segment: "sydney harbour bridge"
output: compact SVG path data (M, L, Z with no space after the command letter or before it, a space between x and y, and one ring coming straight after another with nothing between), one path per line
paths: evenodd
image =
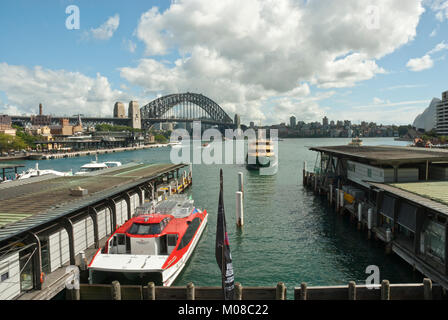
M187 93L170 94L156 99L138 109L133 101L129 105L129 111L127 114L123 111L121 115L114 114L114 117L82 117L82 124L88 126L94 126L98 124L106 124L130 126L136 128L148 129L157 123L171 122L182 123L190 123L194 121L201 121L202 125L210 126L214 126L220 129L233 128L235 125L231 117L215 102L211 99L201 94L187 92ZM43 114L34 117L47 117L49 125L56 125L61 123L61 118L69 119L70 124L75 124L80 120L78 116L67 117L57 116L44 116ZM10 116L13 123L20 123L23 125L32 124L33 120L33 116Z

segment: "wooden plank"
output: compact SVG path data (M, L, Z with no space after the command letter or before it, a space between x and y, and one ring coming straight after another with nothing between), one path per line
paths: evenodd
M399 285L395 284L391 284L390 287L390 296L391 300L423 300L424 297L423 284L401 284Z
M94 284L91 285L87 284L80 284L80 296L81 300L111 300L112 298L111 293L111 289L110 285Z
M121 285L121 299L124 300L141 300L143 299L142 288L141 286L131 285Z
M276 296L276 287L243 287L242 298L244 300L275 300Z
M222 287L196 287L195 290L195 299L198 300L222 300L224 299Z
M186 288L187 287L184 286L180 287L156 287L155 291L155 299L158 300L186 300Z
M348 286L335 286L331 287L308 287L307 290L307 300L348 300Z

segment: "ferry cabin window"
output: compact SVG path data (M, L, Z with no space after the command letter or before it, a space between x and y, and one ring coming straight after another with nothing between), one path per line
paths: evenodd
M201 222L201 220L200 218L196 218L192 220L187 229L179 245L178 250L182 249L183 248L188 245L194 236Z
M134 223L129 230L128 233L134 235L152 235L159 234L161 231L161 226L159 223L153 224L146 224Z

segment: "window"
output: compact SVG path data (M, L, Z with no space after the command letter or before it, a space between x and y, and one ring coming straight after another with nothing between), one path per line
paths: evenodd
M168 235L167 240L168 247L169 246L176 246L177 240L177 235Z
M2 282L8 279L9 277L9 272L7 272L3 274L2 273L0 281Z
M189 244L194 236L201 222L201 219L199 218L194 218L190 223L183 237L182 238L181 242L179 245L178 250L182 249L183 248Z
M138 235L152 235L159 234L161 231L161 227L159 223L153 224L146 224L134 223L131 227L128 232L129 234Z
M445 261L445 228L443 225L436 223L432 221L429 221L426 227L425 232L425 241L426 253L438 259L443 262Z

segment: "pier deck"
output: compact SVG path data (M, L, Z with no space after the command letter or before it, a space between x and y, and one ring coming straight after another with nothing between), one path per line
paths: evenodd
M0 282L0 299L50 299L64 289L66 279L69 275L64 272L68 265L80 266L82 275L86 265L97 251L117 228L134 215L135 208L147 201L151 201L159 198L158 189L168 183L180 186L182 191L191 185L192 174L184 172L181 177L179 170L186 166L183 164L128 164L122 166L98 171L87 175L58 177L50 175L14 181L0 185L0 273L9 280Z

